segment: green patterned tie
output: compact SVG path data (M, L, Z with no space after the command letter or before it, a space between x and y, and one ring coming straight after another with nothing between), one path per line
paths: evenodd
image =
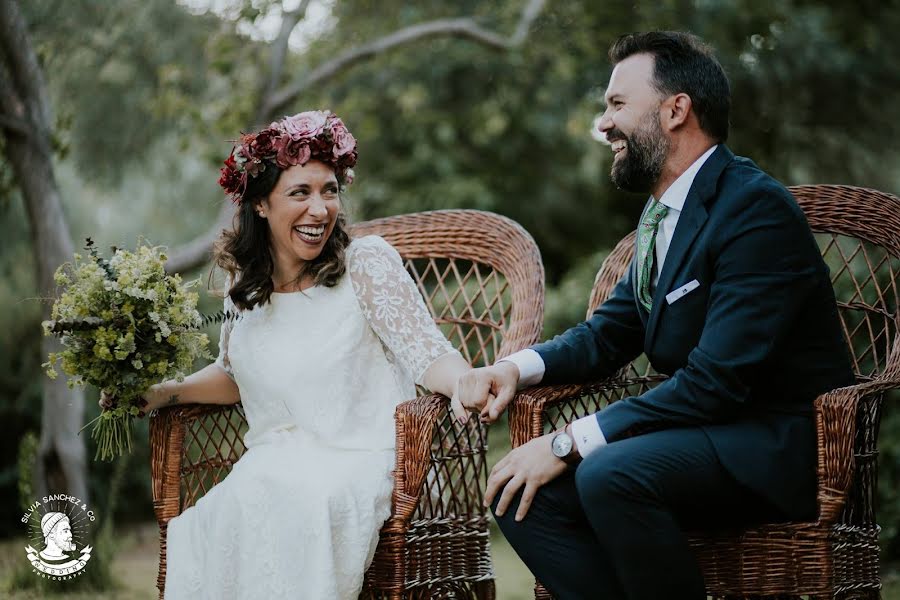
M638 300L649 312L652 307L652 295L650 291L650 287L657 234L659 225L668 212L668 207L654 199L652 204L642 220L638 229Z

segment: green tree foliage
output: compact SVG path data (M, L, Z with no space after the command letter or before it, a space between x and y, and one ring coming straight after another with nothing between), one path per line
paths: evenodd
M36 0L22 4L58 110L60 144L64 157L71 148L73 164L86 179L106 184L119 182L128 168L159 161L153 151L175 154L186 152L191 140L210 137L206 123L226 121L243 96L230 87L249 80L247 71L235 68L242 64L246 70L256 67L255 44L243 45L234 24L211 15L193 15L172 0L132 0L110 3L87 0ZM175 133L177 140L161 140ZM249 52L238 55L242 47Z

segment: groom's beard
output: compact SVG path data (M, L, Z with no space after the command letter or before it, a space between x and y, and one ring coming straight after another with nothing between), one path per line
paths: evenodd
M621 139L627 142L624 156L614 160L611 170L611 178L615 186L625 191L647 193L660 178L669 149L669 140L664 134L659 123L658 116L654 111L649 111L631 137L625 136L620 130L614 129L607 133L607 140L611 142Z

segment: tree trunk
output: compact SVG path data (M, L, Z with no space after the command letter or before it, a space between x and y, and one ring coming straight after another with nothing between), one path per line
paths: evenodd
M50 136L52 121L44 79L28 37L24 20L15 3L10 0L0 0L0 35L3 39L3 62L0 66L0 108L8 123L18 123L15 127L5 126L5 153L26 206L37 267L36 279L41 298L51 298L55 289L53 275L60 264L73 258L73 243L63 211L60 196L53 169ZM51 493L68 493L87 501L88 494L85 444L77 435L83 421L85 395L81 389L69 389L63 377L52 380L45 377L43 381L43 396L41 433L33 484L34 493L39 497ZM61 349L59 340L45 336L41 349L44 355ZM50 302L45 300L42 304L42 318L50 318Z
M37 279L40 298L50 298L55 290L53 275L59 265L73 257L73 244L64 216L50 158L25 139L8 136L6 142L6 158L13 168L19 188L25 201L30 224L34 254L37 259ZM63 376L53 380L44 376L40 443L34 473L34 492L38 497L57 492L69 493L87 501L86 453L83 441L77 436L84 419L84 392L79 388L69 389ZM44 337L41 347L42 355L60 351L62 346L56 337ZM42 319L50 319L50 302L46 301L42 303Z

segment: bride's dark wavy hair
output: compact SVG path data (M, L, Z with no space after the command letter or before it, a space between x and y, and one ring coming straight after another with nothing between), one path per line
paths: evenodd
M214 245L214 263L229 274L233 283L230 289L225 291L238 309L248 310L268 302L274 290L273 278L274 264L269 243L269 226L266 220L258 215L255 208L261 200L267 197L274 188L282 172L274 162L266 161L265 170L256 177L250 177L231 230L224 230ZM298 280L305 275L312 275L315 284L330 287L335 286L346 271L345 251L351 240L348 230L346 218L343 209L338 214L335 225L319 256L315 259L305 264L297 275Z

